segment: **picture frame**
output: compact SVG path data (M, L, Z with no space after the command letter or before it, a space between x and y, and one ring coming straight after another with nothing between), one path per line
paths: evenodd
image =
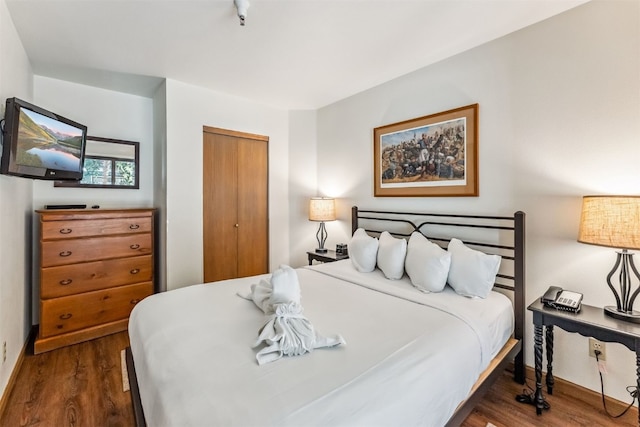
M140 176L139 167L139 142L92 136L86 136L86 149L83 168L83 178L79 181L54 181L54 187L74 187L116 189L139 189Z
M479 192L478 169L478 103L392 124L381 126L374 129L374 197L477 197Z

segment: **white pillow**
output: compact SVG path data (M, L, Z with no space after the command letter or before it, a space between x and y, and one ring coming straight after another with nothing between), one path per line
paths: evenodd
M444 288L447 282L451 261L451 254L436 244L430 241L419 232L414 232L410 237L408 244L405 265L405 269L413 285L422 292L441 292Z
M501 257L497 255L489 255L465 246L462 241L454 238L449 242L448 249L452 256L448 279L449 285L459 294L471 297L476 296L482 298L486 298L489 294L494 284L496 275L500 266Z
M348 253L354 267L360 272L371 272L375 269L379 242L376 238L369 236L363 228L358 228L348 244Z
M393 237L389 232L385 231L381 233L379 240L379 245L377 257L377 265L387 278L394 280L401 279L404 274L404 267L407 250L407 242L405 239Z

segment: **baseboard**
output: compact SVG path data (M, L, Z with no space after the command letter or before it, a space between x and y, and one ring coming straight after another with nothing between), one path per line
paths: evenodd
M34 339L38 329L37 325L33 325L30 330L26 340L19 355L15 365L10 376L6 387L4 391L0 400L0 420L4 414L5 408L9 397L12 391L17 380L18 374L23 362L30 344Z
M602 407L602 397L601 393L568 381L558 377L554 376L554 392L561 392L564 394L574 396L582 396L583 400L590 402L593 406ZM605 395L605 399L607 407L611 412L618 413L626 409L630 402L626 403L611 397ZM535 388L535 368L526 365L525 371L527 380L529 385ZM638 413L637 403L628 411ZM546 396L546 385L544 382L544 376L545 372L543 372L543 391ZM513 363L511 363L508 369L513 373Z

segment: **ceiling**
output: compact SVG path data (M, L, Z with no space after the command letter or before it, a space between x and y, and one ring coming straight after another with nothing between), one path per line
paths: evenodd
M168 78L220 92L238 96L283 109L316 109L512 32L581 4L586 0L251 0L245 26L241 26L232 0L5 0L35 74L150 97L163 79Z

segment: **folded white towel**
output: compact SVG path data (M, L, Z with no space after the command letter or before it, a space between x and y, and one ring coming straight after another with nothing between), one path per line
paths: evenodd
M271 283L273 289L271 297L271 302L273 305L277 304L294 302L300 305L301 295L299 281L296 271L288 265L282 265L272 274Z
M295 302L276 304L275 313L270 316L259 332L259 336L253 347L258 347L262 344L266 345L255 354L259 365L280 359L283 356L295 356L304 354L318 348L335 346L347 343L341 335L325 337L317 333L309 320L302 315L303 308Z
M282 303L294 302L300 304L301 294L297 274L294 269L286 265L281 265L272 275L269 279L261 279L258 284L252 284L250 292L246 293L238 292L237 295L246 299L251 300L266 314L271 314L275 312L274 305Z
M283 265L272 274L270 279L263 279L257 284L252 284L249 294L238 292L239 296L252 301L269 317L259 331L259 335L253 347L265 346L258 351L256 358L259 365L274 361L284 356L294 356L303 354L322 347L330 347L347 343L340 335L325 337L318 334L309 320L302 315L303 309L300 303L301 297L299 282L296 271L289 266Z

